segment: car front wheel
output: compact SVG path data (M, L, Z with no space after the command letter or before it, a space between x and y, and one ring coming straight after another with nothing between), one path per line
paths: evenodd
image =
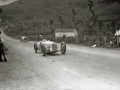
M67 43L63 42L61 44L61 53L64 54L65 54L66 50L66 44Z
M44 44L42 50L43 48L42 52L43 50L43 56L45 56L46 52L45 51L45 47Z
M34 43L34 48L36 54L37 52L37 45L38 44Z

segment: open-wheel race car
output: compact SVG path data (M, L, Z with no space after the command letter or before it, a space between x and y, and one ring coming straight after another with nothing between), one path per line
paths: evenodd
M35 53L39 52L38 51L38 50L42 52L44 57L47 53L48 54L52 53L53 54L59 51L61 51L62 54L65 54L66 50L66 43L64 42L61 43L59 47L58 48L58 44L55 42L44 39L36 43L35 41L34 46Z
M24 36L23 35L20 39L20 42L29 42L29 38Z

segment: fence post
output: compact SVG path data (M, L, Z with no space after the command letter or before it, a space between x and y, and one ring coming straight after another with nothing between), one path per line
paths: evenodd
M119 46L119 36L117 36L117 46Z
M76 42L78 45L78 36L76 36Z
M84 45L85 43L85 34L84 36Z
M104 36L104 41L106 46L107 41L106 36Z
M91 37L92 44L93 46L93 37Z

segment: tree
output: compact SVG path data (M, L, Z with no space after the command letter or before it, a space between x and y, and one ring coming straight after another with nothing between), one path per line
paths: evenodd
M115 22L113 21L109 24L111 24L111 27L115 27Z
M88 0L89 11L90 10L91 12L93 5L93 1L92 0Z
M53 20L50 20L49 23L51 25L53 25Z
M75 26L76 16L76 12L73 8L72 12L72 16L73 28Z
M0 13L2 13L2 7L0 7ZM2 17L0 14L0 22L3 20L1 19Z
M88 4L89 10L91 14L90 21L90 25L93 25L94 20L95 16L94 10L92 9L93 5L93 1L92 0L88 0Z
M54 30L52 26L53 26L53 20L51 19L50 18L49 23L50 27L49 27L51 31L52 35L54 32Z
M37 24L36 26L36 22L33 22L33 27L35 31L35 34L37 34L36 30Z
M59 14L58 19L61 23L62 19L62 16L60 15Z
M72 18L72 22L74 23L76 19L73 15Z
M61 15L58 16L58 21L61 27L61 29L64 23L64 21Z
M72 13L72 15L76 16L76 12L73 8Z
M2 8L0 6L0 13L2 13Z
M99 21L99 28L100 30L103 26L103 25L102 21Z

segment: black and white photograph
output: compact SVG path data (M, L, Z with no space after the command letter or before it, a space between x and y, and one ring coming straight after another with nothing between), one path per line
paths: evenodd
M0 90L120 90L120 0L0 0Z

